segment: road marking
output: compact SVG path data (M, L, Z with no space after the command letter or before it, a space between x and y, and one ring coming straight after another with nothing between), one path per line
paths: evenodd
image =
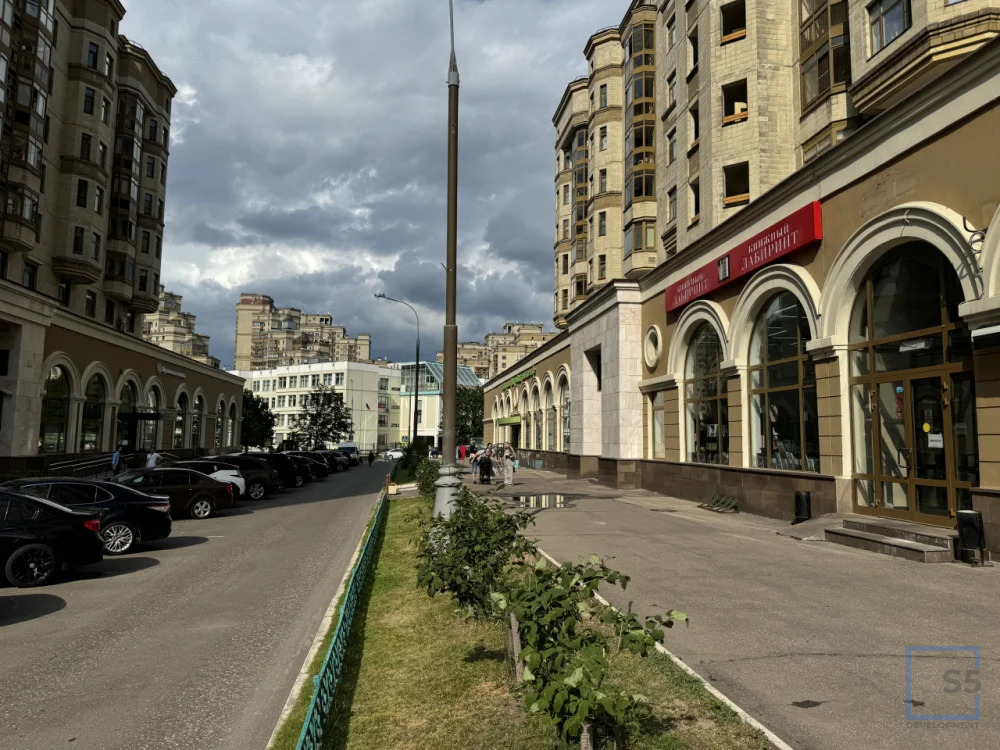
M208 538L225 538L224 536L218 535L209 535L205 537Z
M726 535L737 538L754 542L759 543L763 543L764 540L739 534L729 533L727 531Z

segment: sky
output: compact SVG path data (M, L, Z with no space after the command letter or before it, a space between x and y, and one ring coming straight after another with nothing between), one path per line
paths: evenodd
M440 350L444 317L447 125L448 5L446 0L128 0L121 32L145 48L178 89L172 110L162 280L168 289L184 296L183 308L198 315L198 331L211 336L211 350L227 369L233 362L236 303L241 292L267 293L278 305L331 314L351 334L372 333L372 355L412 361L415 330L412 313L404 306L373 299L377 291L408 301L419 309L423 359ZM458 298L459 340L479 340L508 320L552 323L554 208L554 111L568 82L587 71L583 48L593 31L621 22L628 0L456 0L456 46L461 79L459 151Z

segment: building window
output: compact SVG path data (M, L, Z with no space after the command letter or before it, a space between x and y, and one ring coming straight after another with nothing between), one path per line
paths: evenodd
M696 101L689 109L689 149L692 149L698 145L700 133L699 103Z
M733 82L722 87L723 105L723 125L744 121L748 118L748 110L747 79Z
M871 42L872 56L882 49L904 33L911 26L910 0L878 0L867 7L871 32Z
M738 0L721 6L721 45L738 40L746 37L746 9L745 0Z
M97 233L92 233L92 255L93 259L99 261L101 256L101 235Z
M606 193L608 189L607 182L607 170L602 168L599 172L599 193L602 194Z
M674 221L677 217L677 194L676 187L673 187L667 190L667 203L668 213L667 218L668 222Z
M87 180L79 179L77 187L77 194L76 203L78 207L86 208L87 206L88 192L89 184Z
M84 133L81 136L80 151L79 155L82 160L89 161L91 160L92 146L92 138L90 134Z
M335 386L344 386L344 373L336 373L335 382Z
M667 89L666 93L667 99L666 104L668 110L676 103L676 72L671 72L667 77L666 81L667 85Z
M585 275L579 275L575 277L574 288L576 299L581 299L586 296L587 278Z
M628 226L624 231L623 250L625 259L629 257L635 252L655 251L656 233L655 221L638 221Z
M688 66L689 76L697 70L699 60L698 37L698 30L696 26L688 35Z
M148 284L148 273L145 269L141 269L140 272L138 285L139 291L147 292Z
M146 165L146 176L151 178L155 177L155 157L151 156L147 156Z
M104 143L99 143L98 154L98 164L102 169L106 167L107 147Z
M569 240L569 220L564 218L562 225L562 240Z
M600 150L603 151L607 150L608 146L608 131L607 126L602 126L599 131L600 135Z
M150 119L148 127L148 139L153 141L157 141L158 129L158 121L155 119Z
M95 99L95 91L91 88L85 88L84 109L85 114L94 115Z
M89 317L94 318L96 315L96 307L97 301L96 292L92 291L87 291L85 299L85 314Z
M666 52L668 53L672 50L676 43L676 29L675 16L671 16L666 23Z
M0 250L0 279L7 279L7 274L8 256L6 251Z
M563 186L563 192L562 199L563 205L569 205L569 200L570 186L567 184Z
M99 48L97 44L92 42L88 44L87 63L87 67L96 70L98 66Z
M689 225L698 221L700 217L700 179L696 177L689 182Z
M568 307L568 289L563 289L561 293L561 306L562 310L566 310Z
M601 109L608 107L608 89L607 84L602 84L599 88L599 99Z
M115 313L115 303L111 300L106 300L105 311L105 322L110 325L114 325Z
M141 252L148 255L150 248L150 240L151 236L149 231L143 230L141 238Z
M153 195L147 192L144 196L143 207L143 211L144 215L148 216L152 216L153 206Z
M650 440L650 457L654 459L665 459L665 424L664 413L665 391L658 391L649 395L649 400L651 417L650 424L651 429Z
M160 170L160 181L161 185L166 185L166 163L161 161Z
M39 453L65 453L67 449L66 445L69 419L71 389L70 376L63 367L57 366L50 371L43 386L41 416L39 435Z
M106 98L102 99L101 115L101 119L102 123L107 124L109 123L111 106L111 102Z
M806 344L810 339L810 329L804 310L792 292L780 292L769 301L757 319L751 339L749 376L751 454L756 468L819 471L819 436L815 368L806 351Z
M105 77L111 78L113 74L114 68L114 59L111 54L106 54L105 61Z
M723 167L725 196L723 205L727 207L748 203L750 199L749 168L747 161Z
M22 285L28 289L35 290L37 286L38 266L28 262L23 263Z
M155 257L160 259L162 251L162 236L156 236Z
M728 440L728 397L726 393L727 383L721 372L722 346L714 329L707 323L701 323L692 336L685 367L685 415L687 442L687 461L725 465L729 463Z
M96 213L100 214L103 212L104 192L102 188L95 186L95 194L94 209Z
M164 202L161 198L158 201L158 206L157 215L161 222L164 218Z
M323 385L328 386L332 384L332 373L327 373L323 375Z
M803 109L833 91L846 89L851 80L848 16L846 0L802 0L800 7L800 86Z
M598 235L604 237L607 233L607 216L606 212L601 211L598 216Z
M568 274L568 266L569 256L567 252L562 255L562 274L564 275Z
M65 306L68 306L70 302L71 282L64 278L59 280L58 291L58 301Z
M606 255L599 255L599 279L603 280L606 278L607 268L606 259Z
M84 227L78 226L74 228L73 253L79 255L83 255L85 231Z
M292 394L288 396L288 406L293 407L297 406L297 394Z
M668 164L672 164L675 160L677 155L677 139L676 128L672 128L667 135L668 155Z

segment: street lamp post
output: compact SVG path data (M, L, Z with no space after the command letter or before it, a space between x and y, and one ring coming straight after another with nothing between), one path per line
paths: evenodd
M383 293L376 293L374 296L379 299L395 302L407 306L413 313L415 317L417 329L415 361L414 370L414 380L413 391L411 392L412 410L412 418L411 422L412 436L410 444L415 446L417 434L417 411L418 401L417 396L419 389L420 344L420 330L419 317L414 307L408 303L394 298L389 297Z
M439 515L450 517L460 481L456 464L456 407L457 361L456 287L457 243L458 140L459 94L460 80L455 49L453 0L449 0L450 41L451 45L447 83L448 89L448 132L446 270L446 316L443 339L444 346L443 425L442 466L438 482L433 512L435 516Z

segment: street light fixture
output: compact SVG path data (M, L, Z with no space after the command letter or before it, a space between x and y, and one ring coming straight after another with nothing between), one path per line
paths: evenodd
M415 317L417 329L415 361L414 372L414 384L411 399L413 404L411 425L412 429L412 436L410 444L415 446L417 434L417 413L418 401L417 396L419 388L420 346L420 328L419 317L415 308L407 302L389 297L383 293L376 293L374 296L379 299L395 302L407 306L413 313Z
M448 92L448 136L446 266L446 318L444 328L443 429L442 466L437 486L433 512L435 516L442 515L446 518L450 517L460 482L456 460L457 325L456 318L457 215L459 91L460 80L455 49L454 18L453 0L449 0L450 40L451 45L449 68L447 80Z

